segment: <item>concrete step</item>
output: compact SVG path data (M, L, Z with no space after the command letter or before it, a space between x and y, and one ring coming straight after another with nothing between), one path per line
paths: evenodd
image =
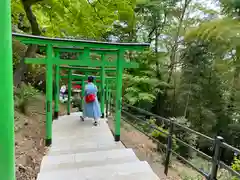
M59 117L59 119L53 122L53 134L52 138L53 140L52 145L48 153L44 158L41 165L41 169L39 174L37 180L130 180L134 179L139 180L157 180L159 179L153 172L147 162L140 162L139 160L131 149L126 149L121 142L115 142L112 134L105 119L102 119L97 127L93 126L91 119L86 119L83 123L80 119L80 113L73 113L72 115Z
M115 150L101 151L86 153L70 154L55 156L45 156L43 159L41 166L41 172L49 171L54 170L78 168L85 167L96 166L100 166L110 164L117 164L129 162L139 161L132 149L117 149Z
M95 134L95 135L100 133L109 132L107 133L111 132L109 128L107 123L103 120L100 120L100 125L98 126L94 126L92 122L92 120L87 120L83 122L82 121L75 118L76 119L70 120L64 120L64 121L53 124L53 137L64 136L69 136L74 134L83 135L83 136L86 134Z
M74 135L79 137L83 137L96 136L101 134L105 134L112 135L111 131L108 128L108 127L105 128L101 126L102 127L98 127L92 126L94 127L88 127L88 129L84 129L79 125L75 125L80 127L73 129L75 128L67 129L67 130L63 128L59 127L58 129L64 129L61 131L53 131L52 137L55 138L59 138L72 136Z
M95 135L93 136L89 135L88 137L79 137L77 136L69 138L66 137L66 138L57 139L53 140L52 145L52 149L58 148L61 147L67 147L82 146L80 145L88 143L103 144L115 144L114 139L112 135L105 135L99 134L99 136Z
M133 180L134 177L137 180L159 180L159 179L153 172L147 162L143 162L137 161L139 162L134 162L118 164L114 164L101 166L91 167L81 168L77 168L69 170L63 170L47 172L43 172L39 173L37 180L117 180Z
M114 141L114 137L113 137L112 133L99 133L101 134L91 135L93 134L88 135L90 134L79 135L80 136L73 134L69 136L60 136L53 138L52 143L53 145L62 143L66 143L83 142L93 142L97 141L100 142L98 141L109 140Z
M75 123L84 125L92 125L93 121L94 123L93 119L89 118L85 118L85 119L86 120L82 121L79 116L73 116L69 115L71 116L66 116L60 119L56 120L53 121L53 125L56 126L67 123L70 123L71 124L75 122ZM98 120L100 121L98 122L107 123L107 119L102 118Z
M60 132L66 132L69 130L67 129L76 130L80 128L83 130L87 130L92 128L96 129L100 129L93 125L93 122L95 122L91 119L86 119L85 121L81 121L79 118L75 117L74 119L70 120L67 119L63 121L57 121L59 120L54 121L53 126L53 131ZM104 119L101 119L98 121L102 129L103 128L108 128L108 124L107 123Z
M123 144L121 142L117 142L111 141L113 142L106 142L108 143L100 142L88 142L81 144L76 144L72 146L67 146L61 145L63 146L53 147L49 149L48 155L53 155L70 154L83 153L100 151L104 151L114 149L120 149L125 148Z

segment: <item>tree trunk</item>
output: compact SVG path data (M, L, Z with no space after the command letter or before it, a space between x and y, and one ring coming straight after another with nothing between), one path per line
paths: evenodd
M164 17L163 21L159 27L158 28L157 19L158 16L156 14L154 21L154 27L153 29L154 31L151 31L149 35L149 39L151 39L151 34L154 32L155 32L155 46L156 62L155 61L156 69L156 75L157 79L162 80L162 77L160 71L159 57L158 52L158 38L166 23L167 19L167 13L165 10ZM154 108L153 106L153 111L155 114L162 115L164 114L164 104L165 100L162 95L161 93L158 93L156 98ZM156 122L157 125L160 125L161 122Z
M170 84L172 77L174 71L176 66L175 67L176 63L176 54L178 47L178 41L180 33L180 31L182 27L182 25L186 11L187 8L191 1L192 0L185 0L184 3L184 7L183 7L181 15L179 20L179 24L177 29L176 34L174 38L174 42L172 48L170 56L170 61L169 70L170 68L167 80L167 84ZM162 95L163 99L167 99L167 94L168 88L165 88L164 90L164 94Z
M234 73L233 77L232 86L230 97L230 101L228 107L228 112L229 112L231 116L232 114L235 110L236 92L237 94L239 83L240 68L239 64L240 66L240 47L237 47L236 50L236 57L234 64Z
M169 74L167 81L168 85L171 81L172 76L175 66L176 62L175 61L176 57L176 53L178 46L178 40L181 28L182 28L182 25L184 18L186 10L191 1L192 0L185 0L184 6L182 12L179 22L179 23L176 34L174 39L174 43L172 49L172 51L170 57L170 67L169 65L170 69Z
M25 54L24 57L21 57L20 62L17 66L15 71L14 74L14 85L16 88L20 84L23 79L24 81L24 77L27 76L27 64L24 63L25 56L26 57L34 57L35 54L37 50L37 45L29 45ZM25 12L30 23L32 31L32 35L41 35L41 32L39 28L38 23L34 14L33 13L31 8L34 3L41 1L41 0L30 1L22 0L22 3L24 7Z

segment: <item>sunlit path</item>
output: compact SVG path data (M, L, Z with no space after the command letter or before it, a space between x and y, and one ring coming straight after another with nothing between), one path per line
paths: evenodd
M156 176L147 162L138 160L132 149L126 149L121 142L115 142L112 134L105 119L100 119L100 126L93 126L91 119L86 119L84 122L80 120L80 113L73 113L69 116L63 116L53 122L53 141L49 151L43 159L40 172L38 176L38 180L101 180L125 180L129 179L148 180L156 180L160 179Z

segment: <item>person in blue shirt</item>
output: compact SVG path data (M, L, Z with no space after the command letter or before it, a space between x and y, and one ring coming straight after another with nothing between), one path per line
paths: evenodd
M101 116L101 112L99 102L97 97L97 93L98 91L97 86L93 83L94 79L92 76L89 76L88 79L88 84L85 85L85 93L83 99L84 97L83 104L83 114L81 117L81 118L83 122L85 117L92 118L94 119L94 124L96 127L99 123L99 120Z

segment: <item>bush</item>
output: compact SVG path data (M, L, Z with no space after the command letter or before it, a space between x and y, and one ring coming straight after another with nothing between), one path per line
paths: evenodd
M74 96L72 100L73 108L78 108L80 112L82 109L82 101L80 97L78 96Z
M234 160L232 164L232 169L238 172L240 172L240 159L238 159L235 155ZM239 178L235 177L233 177L232 180L239 180Z
M151 118L151 119L145 121L148 123L143 123L141 124L141 128L144 132L148 133L148 134L152 132L152 128L149 126L151 125L155 126L155 122L156 120Z
M196 147L196 143L197 137L196 135L180 127L176 127L175 125L174 129L174 133L176 136L178 138L184 142L191 146ZM180 143L178 143L178 147L176 151L178 153L185 158L189 159L192 158L193 158L194 152L192 149ZM186 127L190 128L191 126L190 122L188 122L188 120L183 117L178 117L180 118L171 118L172 120L181 125L185 127Z
M159 130L156 129L152 131L151 136L158 140L159 142L161 142L157 144L158 151L160 152L164 152L164 155L162 157L162 163L165 163L166 157L166 148L164 148L160 143L162 143L163 144L167 144L168 130L165 129L161 127L158 127ZM172 150L176 151L176 150L178 147L175 139L172 139ZM172 157L171 156L169 164L171 165L172 161Z
M15 98L14 96L15 104L15 108L17 108L21 112L25 114L26 112L26 108L29 102L35 98L36 98L36 97L39 93L39 91L33 88L30 84L26 85L25 83L22 83L20 87L15 89Z
M167 144L167 135L165 134L168 134L168 130L165 129L161 127L158 127L159 131L155 129L152 133L153 134L151 134L153 138L159 139L157 140L163 144ZM178 147L175 139L171 139L173 140L172 145L172 149L175 151ZM166 149L161 147L163 146L159 146L158 150L160 151L164 150L163 151Z

